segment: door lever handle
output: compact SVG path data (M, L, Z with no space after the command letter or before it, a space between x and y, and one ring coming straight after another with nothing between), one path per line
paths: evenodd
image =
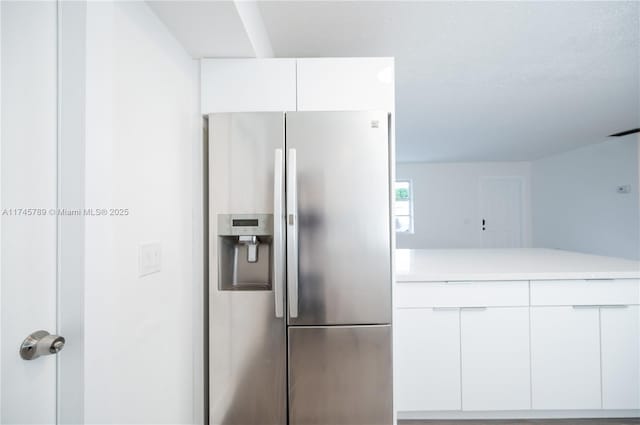
M23 360L33 360L41 356L55 354L62 350L66 342L64 337L57 335L53 335L46 331L42 330L38 330L30 334L22 343L20 347L20 355Z

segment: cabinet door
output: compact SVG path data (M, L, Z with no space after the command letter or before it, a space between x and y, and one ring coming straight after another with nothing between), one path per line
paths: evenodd
M219 112L231 112L296 111L296 60L279 58L253 59L240 58L236 59L216 59L201 59L201 111L203 115Z
M600 311L601 317L601 341L602 371L602 401L604 409L640 409L640 306L616 306L606 307L602 306Z
M559 306L557 307L531 307L532 404L533 409L601 409L599 313L598 307L581 307Z
M530 408L529 308L525 307L505 307L501 308L463 308L461 312L462 381L462 410L517 410Z
M375 110L390 112L394 112L394 58L305 58L297 60L297 106L299 111L342 111Z
M460 333L459 312L458 308L440 309L397 309L395 327L396 348L395 353L397 396L397 410L402 411L455 410L461 409L460 392Z

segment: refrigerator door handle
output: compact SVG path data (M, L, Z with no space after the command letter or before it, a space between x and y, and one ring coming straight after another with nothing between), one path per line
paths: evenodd
M289 305L289 314L291 318L298 318L298 222L297 199L297 180L296 149L289 149L287 161L288 166L287 179L287 257L287 274Z
M284 255L283 227L284 221L283 201L284 185L284 176L283 153L283 149L276 149L274 161L274 220L273 224L274 236L274 250L273 261L275 308L275 316L281 319L284 315L284 299L283 295L284 285L284 264L285 260Z

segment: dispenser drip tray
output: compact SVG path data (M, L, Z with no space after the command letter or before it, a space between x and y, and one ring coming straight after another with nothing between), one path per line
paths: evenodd
M271 290L271 237L260 237L254 242L243 241L236 237L220 237L220 243L220 261L219 290Z

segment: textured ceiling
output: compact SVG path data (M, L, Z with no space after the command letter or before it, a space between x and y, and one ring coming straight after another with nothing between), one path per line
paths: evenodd
M603 140L609 134L640 124L639 59L640 55L639 4L634 2L538 2L274 2L259 3L276 56L395 56L397 93L397 153L400 161L530 160Z

